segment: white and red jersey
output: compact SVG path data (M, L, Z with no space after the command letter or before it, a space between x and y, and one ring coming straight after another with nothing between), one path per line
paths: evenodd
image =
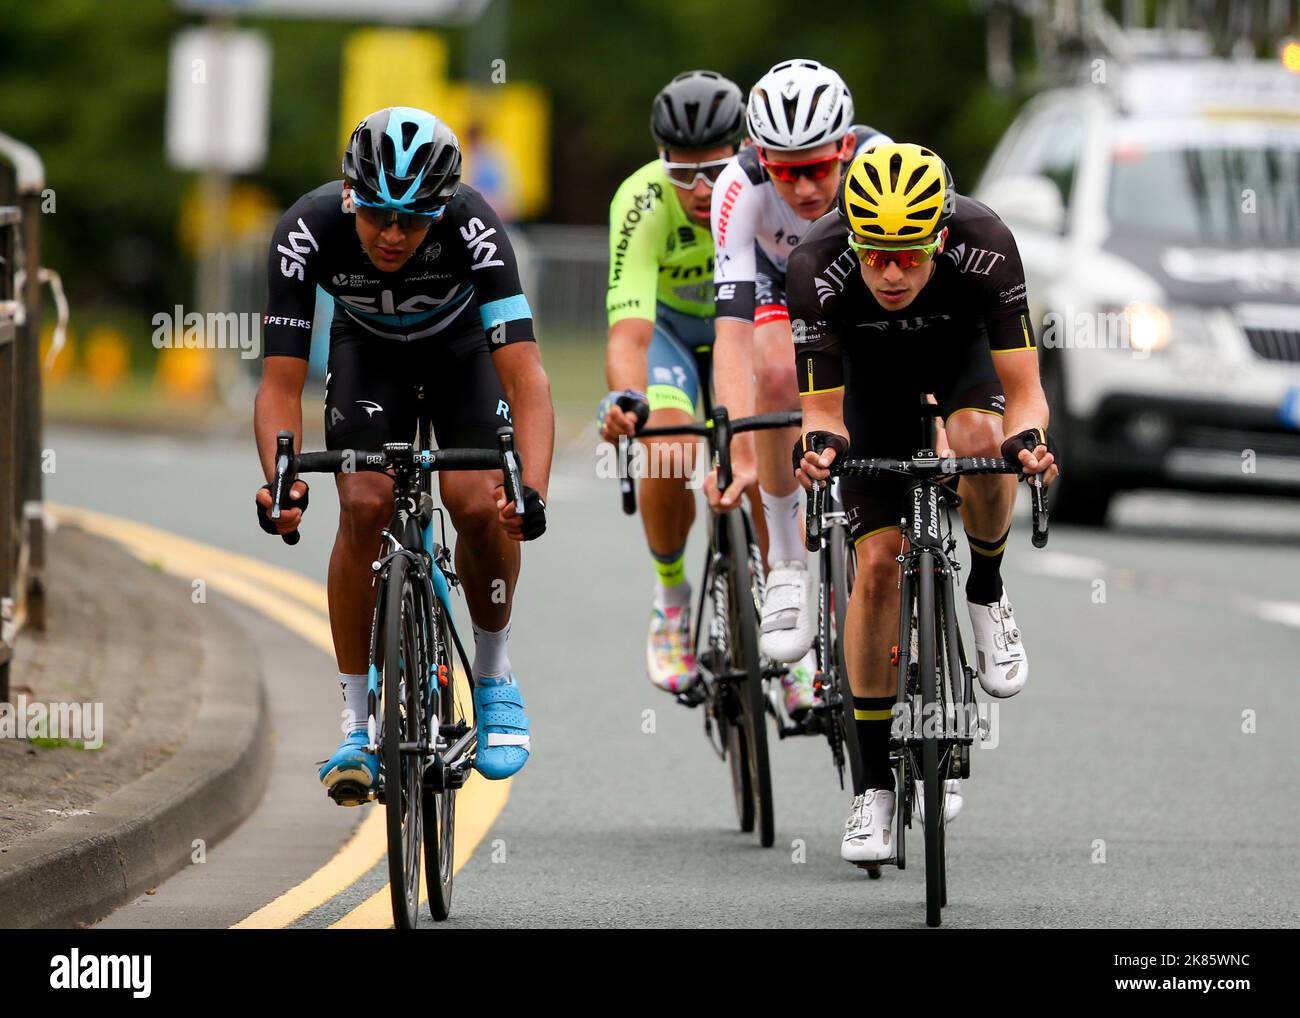
M802 236L812 228L814 222L801 218L778 194L758 156L757 146L744 147L722 172L712 191L711 223L715 252L716 317L760 324L788 316L785 305L784 280L787 259ZM889 137L866 125L854 125L850 130L854 137L854 156L870 145L890 141Z

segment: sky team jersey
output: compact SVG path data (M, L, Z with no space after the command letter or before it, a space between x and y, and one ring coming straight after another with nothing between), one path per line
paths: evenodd
M800 393L804 395L843 388L846 375L887 386L897 364L952 357L972 342L986 342L994 354L1036 348L1026 300L1026 284L1020 256L1010 231L993 211L975 200L959 195L943 253L936 258L932 276L909 306L893 313L880 305L864 283L856 254L848 247L844 223L835 211L819 219L791 256L786 276Z
M714 274L718 317L750 322L755 319L756 245L778 272L784 273L790 253L814 224L800 217L778 194L759 158L757 146L748 145L724 169L714 187L711 211L711 225L716 258ZM887 137L869 126L853 125L855 155L871 144L890 141Z
M476 191L463 183L439 220L433 223L421 245L401 269L390 273L377 268L361 246L352 215L342 209L342 181L333 181L304 195L283 215L272 236L268 267L268 300L263 325L265 355L309 356L317 284L335 298L335 307L377 338L404 341L424 341L450 328L459 333L476 321L497 345L535 339L530 308L522 292L513 251L499 217Z
M610 205L610 269L606 308L610 325L627 317L654 321L656 301L695 318L714 316L713 245L709 231L688 219L658 158L635 171L619 188Z

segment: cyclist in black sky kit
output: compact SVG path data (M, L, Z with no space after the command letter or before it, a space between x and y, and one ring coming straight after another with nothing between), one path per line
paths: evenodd
M1010 231L990 208L956 193L946 165L928 148L891 142L874 144L853 160L845 174L835 211L820 219L790 256L786 277L805 432L794 448L794 466L802 481L826 479L836 458L909 457L915 452L919 393L936 397L952 455L1007 457L1050 483L1057 475L1020 257ZM907 479L844 477L840 484L858 561L844 632L863 766L840 852L850 862L890 859L895 790L888 752L896 684L889 649L899 631L898 569L900 509ZM961 513L972 555L966 591L973 628L978 681L992 697L1010 697L1025 686L1028 662L1000 572L1015 495L1014 475L961 478ZM961 807L960 786L950 780L944 806L950 821Z
M413 441L416 423L414 384L420 382L439 446L497 448L496 428L513 423L523 471L523 506L505 505L499 472L440 472L440 495L458 533L454 565L463 583L475 637L474 696L479 735L476 767L488 778L505 778L522 768L529 755L529 723L506 648L521 542L543 533L554 429L550 395L510 242L497 215L477 192L460 182L461 150L451 128L424 110L393 106L366 117L351 135L343 160L343 177L302 196L283 216L271 241L264 370L255 410L256 438L265 476L271 479L278 430L301 435L301 397L307 370L316 286L335 297L326 385L325 428L327 448L379 449L385 442ZM330 615L345 708L345 739L319 772L325 787L370 787L377 773L377 758L366 750L368 649L373 601L371 564L392 511L392 479L383 473L355 472L336 476L341 510L328 579ZM280 534L297 528L308 505L308 486L300 479L292 487L290 507L272 522L269 483L255 498L263 530Z

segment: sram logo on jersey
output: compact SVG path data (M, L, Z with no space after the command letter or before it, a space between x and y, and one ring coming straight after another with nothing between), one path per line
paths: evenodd
M280 243L276 248L283 256L280 263L282 275L288 278L296 278L301 281L305 281L305 266L307 254L313 251L319 251L319 246L301 216L297 221L299 231L290 231L287 238L289 246Z
M495 258L498 246L489 239L497 233L496 227L488 227L479 217L474 217L459 231L470 250L472 259L471 270L477 270L504 266L504 261Z
M717 236L717 245L720 249L726 242L726 234L730 216L736 201L745 184L736 179L730 183L724 193L719 212Z

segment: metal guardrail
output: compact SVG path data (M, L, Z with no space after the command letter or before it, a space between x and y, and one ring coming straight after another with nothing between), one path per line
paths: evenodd
M40 221L44 184L43 164L33 149L0 133L0 702L10 701L10 671L18 629L24 625L41 630L45 625L43 478L41 468L41 401L39 351L40 317Z

